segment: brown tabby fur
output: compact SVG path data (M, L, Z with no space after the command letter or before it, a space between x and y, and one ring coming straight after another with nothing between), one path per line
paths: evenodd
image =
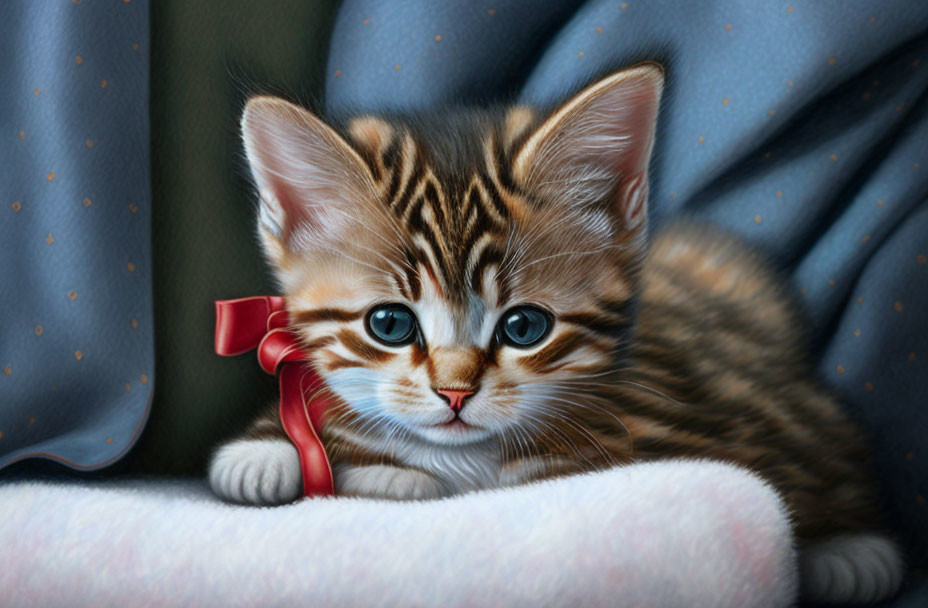
M538 133L559 127L531 108L459 112L432 120L365 116L348 121L337 136L284 102L268 100L308 132L324 134L345 158L335 160L364 174L345 184L357 206L344 214L303 219L303 226L318 224L313 239L300 237L283 200L275 222L265 222L262 232L272 262L276 265L296 327L314 350L314 365L324 377L348 369L392 370L388 393L398 411L410 413L428 390L403 372L425 373L432 387L478 388L490 392L496 419L517 418L524 387L538 382L546 389L529 421L498 440L503 467L535 462L524 481L667 457L703 457L736 462L757 472L779 489L793 513L800 540L846 532L878 527L864 443L833 397L816 381L803 353L800 319L777 277L754 252L730 237L688 222L671 225L645 246L646 223L627 206L615 211L566 204L558 198L647 187L638 176L623 176L580 192L558 185L567 179L555 146ZM421 339L402 349L385 348L365 335L362 322L371 302L417 302L437 297L449 313L445 322L454 336L464 335L475 297L501 308L532 302L553 312L555 328L540 347L524 353L491 340L488 345L459 340L433 346ZM350 407L341 406L329 415L323 438L333 464L409 466L391 450L364 448L349 438L380 431ZM253 438L285 438L274 408L254 422L247 435Z

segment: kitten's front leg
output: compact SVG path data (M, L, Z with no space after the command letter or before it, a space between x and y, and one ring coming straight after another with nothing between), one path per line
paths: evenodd
M448 495L449 491L439 479L419 469L398 467L389 465L366 465L362 466L342 464L333 468L336 495L345 496L355 496L396 500L419 500L439 498Z
M298 452L286 435L281 425L276 406L267 408L251 425L243 437L223 444L215 452L209 466L208 478L212 490L223 500L244 504L261 505L278 505L293 502L302 494L302 473Z

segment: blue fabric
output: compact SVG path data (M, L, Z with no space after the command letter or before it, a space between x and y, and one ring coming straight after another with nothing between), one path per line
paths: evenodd
M147 416L154 381L151 284L148 101L148 1L111 0L107 2L8 0L0 6L0 233L0 467L32 455L51 458L76 468L100 467L124 454L136 439Z
M461 0L454 2L347 0L341 8L331 43L326 100L329 112L406 110L510 98L550 105L608 69L647 58L664 62L668 77L652 171L651 219L655 225L676 212L694 214L726 227L767 251L789 277L811 320L813 354L823 378L840 394L851 412L869 428L890 513L916 554L924 556L928 541L928 263L928 3L901 0L800 3L733 0L681 4L675 0L556 2Z

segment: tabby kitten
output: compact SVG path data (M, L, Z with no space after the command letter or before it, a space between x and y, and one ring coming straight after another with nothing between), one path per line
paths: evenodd
M797 314L772 272L756 254L729 237L683 223L670 228L646 246L648 167L663 81L661 68L645 63L609 76L586 88L550 115L520 105L502 110L466 110L428 117L356 117L338 131L299 107L279 99L258 96L248 103L242 122L245 146L260 196L260 236L284 292L294 326L313 353L312 363L340 401L322 430L338 494L397 499L434 498L658 458L706 457L739 463L759 473L777 488L794 514L796 533L803 551L803 586L807 597L834 601L873 600L894 593L903 571L898 549L880 530L864 445L832 396L817 383L804 359ZM210 485L225 500L278 505L301 495L298 455L281 429L276 409L269 409L242 438L219 447L210 467Z

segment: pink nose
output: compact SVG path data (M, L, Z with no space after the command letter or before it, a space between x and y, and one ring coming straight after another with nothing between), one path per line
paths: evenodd
M464 400L476 391L463 390L441 389L434 389L437 393L448 400L448 404L451 409L457 413L464 407Z

